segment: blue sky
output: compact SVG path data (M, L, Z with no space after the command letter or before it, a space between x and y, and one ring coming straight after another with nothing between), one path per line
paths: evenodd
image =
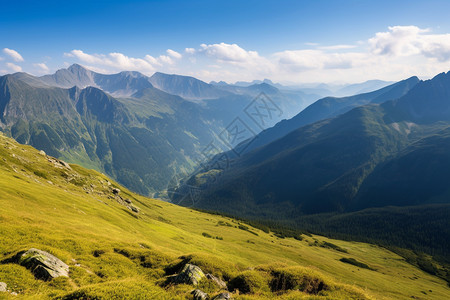
M205 80L222 80L231 81L268 78L285 83L318 82L357 82L375 78L396 80L415 75L427 77L450 69L450 22L448 16L450 1L328 1L305 1L3 1L0 18L0 74L22 70L37 75L53 72L72 63L79 63L98 71L111 73L131 69L151 75L155 71L192 75Z

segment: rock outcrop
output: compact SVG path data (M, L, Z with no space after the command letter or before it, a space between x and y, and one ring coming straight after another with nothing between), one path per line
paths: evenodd
M191 264L186 264L183 268L181 272L170 280L172 282L170 283L181 284L186 284L197 285L202 279L206 278L206 276L203 272L198 266Z
M230 293L226 292L219 294L215 296L215 297L211 299L213 300L229 300L233 299Z
M227 289L227 285L224 281L217 277L209 273L207 275L206 273L206 278L211 281L215 283L220 289Z
M193 300L209 300L210 298L208 294L198 289L196 289L191 292L191 293L193 296Z
M56 257L49 253L35 248L32 248L26 251L18 253L15 258L16 262L30 270L34 274L36 278L44 280L50 280L57 277L63 276L68 277L69 275L69 266Z

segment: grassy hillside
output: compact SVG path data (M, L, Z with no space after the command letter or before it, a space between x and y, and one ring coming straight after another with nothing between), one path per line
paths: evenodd
M413 297L427 299L444 299L450 297L450 291L443 280L425 273L409 264L402 258L385 249L369 244L332 240L318 236L306 236L282 239L230 218L211 215L136 195L119 186L100 173L73 165L68 166L28 146L21 145L6 137L0 136L0 258L0 282L5 282L10 290L19 294L0 293L0 298L43 299L51 298L66 299L189 299L194 286L182 285L162 286L167 276L177 271L182 263L188 261L225 280L230 289L237 288L242 292L232 294L237 299L277 298L284 299L315 298L350 299L409 299ZM70 266L70 278L61 277L47 282L35 279L28 269L6 261L17 253L32 247L47 251L58 257ZM200 288L214 296L220 289L201 281ZM309 288L316 283L322 283L323 289L316 294ZM119 187L121 199L111 191Z

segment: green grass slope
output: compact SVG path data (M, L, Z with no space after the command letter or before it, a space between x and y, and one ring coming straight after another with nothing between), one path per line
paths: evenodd
M0 291L0 298L25 299L190 299L193 286L179 285L163 287L162 283L184 262L188 261L225 280L231 289L238 288L233 294L234 299L409 299L447 299L450 295L450 291L445 282L410 265L404 259L385 249L369 244L332 240L319 236L305 236L294 238L280 238L232 219L200 212L139 196L116 184L102 174L73 165L69 167L29 146L20 145L13 140L0 135L0 278L16 296ZM70 266L70 277L45 282L37 279L25 267L5 262L18 252L32 247L47 251L58 257ZM219 293L219 289L200 281L199 287L213 295ZM121 201L111 190L119 187L121 197L131 201ZM316 294L312 287L319 283L324 288Z

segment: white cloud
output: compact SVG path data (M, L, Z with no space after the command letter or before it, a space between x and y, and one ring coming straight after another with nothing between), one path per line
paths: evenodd
M21 72L22 70L23 69L19 66L15 64L11 63L7 62L9 63L6 63L6 66L11 70L14 72Z
M171 49L166 50L167 55L161 55L157 57L154 57L150 55L145 55L144 58L136 58L127 56L121 53L115 52L107 54L88 54L81 50L74 49L68 53L63 54L67 57L74 58L83 63L89 64L95 68L98 69L108 70L108 72L123 71L123 70L138 71L149 74L155 72L157 67L163 67L169 65L174 65L176 60L182 59L182 55L179 53Z
M259 58L258 52L254 51L247 51L242 48L236 44L231 44L221 43L219 44L213 44L209 45L203 44L200 45L201 49L200 48L199 52L204 54L211 58L214 58L220 61L231 62L244 62L255 59Z
M179 53L171 49L169 49L166 51L169 56L175 59L181 59L182 57L183 56Z
M106 55L102 54L90 54L86 53L81 50L73 50L69 53L65 53L66 57L76 58L78 60L84 63L90 64L99 67L106 67L115 71L118 70L129 70L147 72L153 72L155 69L153 65L151 56L147 56L143 59L139 58L135 58L129 57L121 53L114 52Z
M282 69L287 69L296 72L313 69L346 69L351 68L356 65L361 64L364 59L364 55L356 52L344 53L330 53L320 50L289 50L276 53L272 56L278 61L278 66Z
M33 65L41 70L41 71L48 72L49 70L48 66L44 63L37 63L33 64Z
M16 51L12 49L6 48L5 49L4 47L3 52L11 57L14 61L19 62L23 62L24 60L22 56Z
M371 79L398 80L414 75L423 76L432 76L437 73L450 70L450 34L434 34L430 29L423 29L416 26L393 26L382 32L375 33L364 40L359 40L349 44L321 45L314 43L305 43L303 47L262 55L254 50L245 49L237 44L220 43L202 44L196 48L186 48L181 52L170 49L158 56L145 55L141 58L129 57L122 53L94 54L85 53L81 50L73 50L65 55L88 66L94 70L104 70L109 73L126 70L134 70L149 74L158 71L192 75L206 81L212 80L234 82L240 80L248 80L268 78L274 81L298 83L340 81L345 82L360 82Z
M351 49L356 48L356 45L348 45L343 44L339 45L325 46L318 47L318 49L325 50L340 50Z
M430 29L422 29L416 26L394 26L388 28L389 32L379 32L372 38L368 40L371 47L372 52L379 55L398 56L403 56L422 55L429 58L434 58L441 62L450 60L450 34L432 34Z

